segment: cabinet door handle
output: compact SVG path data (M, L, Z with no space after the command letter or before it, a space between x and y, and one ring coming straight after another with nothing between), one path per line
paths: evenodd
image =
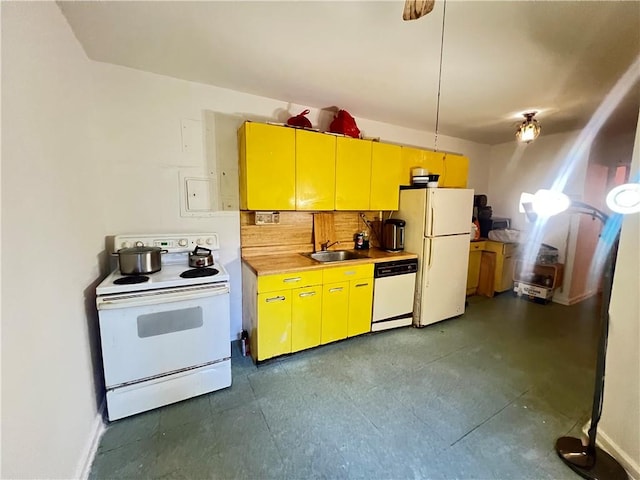
M317 293L314 291L310 292L306 292L302 293L299 294L300 297L306 297L313 296Z
M356 289L358 287L362 287L367 286L370 284L368 283L362 283L361 284L357 284L355 285Z
M275 297L267 298L266 301L267 303L279 301L283 301L286 299L285 296L279 296Z
M344 274L347 275L353 275L357 272L355 271L345 271Z
M297 282L301 280L301 277L292 277L290 278L286 278L282 281L286 283Z
M338 292L343 290L343 287L336 287L329 289L330 294L331 293L334 292Z

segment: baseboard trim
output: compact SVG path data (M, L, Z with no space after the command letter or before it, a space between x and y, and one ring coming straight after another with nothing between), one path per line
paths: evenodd
M106 429L103 419L105 408L105 400L103 399L92 426L90 436L77 466L75 478L85 480L89 478L90 470L98 448L100 440Z
M596 290L590 291L574 297L569 298L562 296L558 295L553 297L552 300L555 303L562 304L560 305L570 306L580 302L597 294L599 292Z
M640 480L640 466L622 449L608 436L606 432L601 429L598 429L596 443L599 447L603 449L613 456L620 463L632 480ZM590 420L582 428L582 432L588 437L588 430L590 426Z

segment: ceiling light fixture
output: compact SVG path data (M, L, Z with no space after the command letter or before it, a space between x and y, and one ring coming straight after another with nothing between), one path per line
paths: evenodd
M539 135L541 130L540 124L533 118L537 112L529 112L523 114L525 119L516 132L516 138L521 142L525 143L529 143L536 139Z

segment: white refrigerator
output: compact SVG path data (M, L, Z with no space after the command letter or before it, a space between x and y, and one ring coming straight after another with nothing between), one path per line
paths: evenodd
M418 254L418 267L414 300L413 325L420 327L463 314L465 309L467 275L474 189L422 188L402 187L400 194L400 202L397 217L406 221L405 234L405 250Z

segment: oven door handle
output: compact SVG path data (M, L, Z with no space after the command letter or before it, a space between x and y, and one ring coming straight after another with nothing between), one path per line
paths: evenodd
M142 306L170 303L190 300L220 295L228 294L230 290L228 285L219 285L217 286L199 287L187 288L171 291L136 292L128 294L120 294L108 296L98 297L96 302L98 310L103 310Z

